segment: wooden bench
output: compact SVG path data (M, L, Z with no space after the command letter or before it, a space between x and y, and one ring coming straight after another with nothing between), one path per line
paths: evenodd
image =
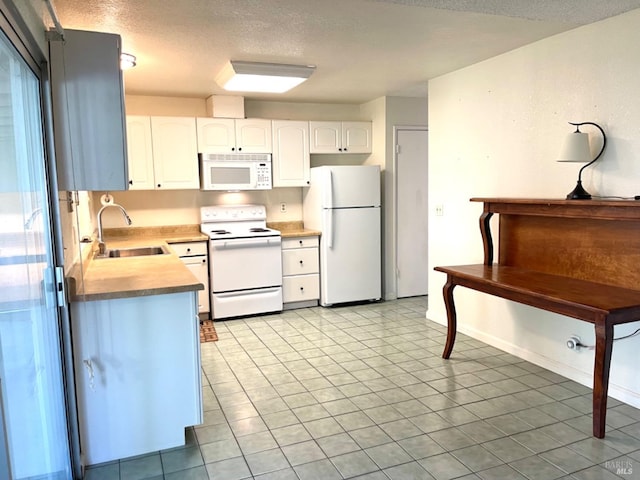
M484 251L484 264L438 267L434 269L447 274L447 279L443 291L449 328L442 358L448 359L453 349L456 335L456 313L453 295L454 288L458 285L591 323L595 326L595 351L593 393L593 435L598 438L604 438L609 373L615 325L640 320L640 202L626 201L472 198L471 201L485 203L480 222ZM498 263L494 263L494 251L490 220L494 213L499 213Z

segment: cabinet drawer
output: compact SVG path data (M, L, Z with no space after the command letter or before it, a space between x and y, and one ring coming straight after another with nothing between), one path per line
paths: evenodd
M293 275L315 273L319 272L318 248L305 248L301 249L282 250L282 268L284 276Z
M180 257L198 255L207 255L207 241L200 241L197 242L172 243L171 247L176 253Z
M318 236L309 236L307 237L300 237L282 238L282 248L283 250L296 248L319 247L319 240Z
M283 303L319 299L319 274L311 274L309 275L298 275L286 277L283 278Z

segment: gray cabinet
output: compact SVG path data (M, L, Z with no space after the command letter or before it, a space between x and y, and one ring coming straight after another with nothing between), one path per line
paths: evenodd
M120 66L121 40L119 35L66 29L64 40L53 40L49 42L50 58L51 92L53 111L53 121L56 161L58 166L58 181L60 190L126 190L128 181L124 91Z
M81 445L86 464L90 465L185 445L185 427L201 424L203 419L199 325L196 312L196 294L190 291L168 294L71 303L73 342L73 350Z

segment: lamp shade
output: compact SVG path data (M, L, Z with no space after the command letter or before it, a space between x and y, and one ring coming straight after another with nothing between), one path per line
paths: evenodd
M253 62L229 61L216 77L216 83L226 90L230 91L251 92L283 93L302 83L315 71L315 67L311 66L264 63Z
M588 135L589 134L577 131L567 135L564 142L563 146L557 161L562 162L579 162L586 163L592 161L592 155L590 149Z

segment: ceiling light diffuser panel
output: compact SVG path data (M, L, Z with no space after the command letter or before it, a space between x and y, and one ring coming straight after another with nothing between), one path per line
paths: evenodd
M283 93L305 81L315 70L315 66L308 66L266 63L235 61L229 61L216 78L216 83L227 91L244 92Z

